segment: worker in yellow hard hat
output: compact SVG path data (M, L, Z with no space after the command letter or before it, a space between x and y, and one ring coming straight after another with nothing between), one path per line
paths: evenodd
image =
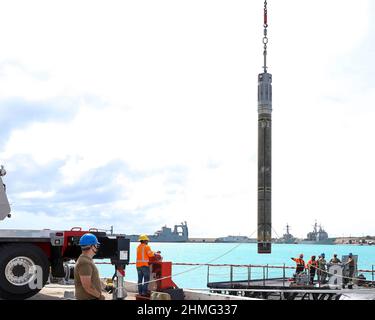
M137 256L136 265L138 277L138 291L140 295L146 296L148 293L148 283L150 279L150 275L149 258L153 257L159 254L153 252L148 244L149 240L148 236L144 234L140 235L138 240L140 243L137 248Z

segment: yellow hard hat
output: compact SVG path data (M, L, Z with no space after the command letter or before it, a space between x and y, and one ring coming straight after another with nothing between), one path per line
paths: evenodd
M149 241L149 239L147 235L146 234L142 234L141 236L140 234L138 241Z

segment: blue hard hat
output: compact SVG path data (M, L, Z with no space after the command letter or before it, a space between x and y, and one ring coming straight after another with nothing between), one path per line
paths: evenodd
M97 237L93 234L89 233L85 233L80 239L79 244L80 246L84 246L99 245L100 243L99 244Z
M325 253L321 253L321 256L324 257L325 257Z
M349 252L349 256L352 256L354 254L350 253Z

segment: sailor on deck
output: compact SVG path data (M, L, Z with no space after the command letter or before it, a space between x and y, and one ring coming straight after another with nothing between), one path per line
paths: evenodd
M336 253L335 253L329 263L332 264L341 264L341 260L338 258Z
M314 283L314 279L316 271L318 267L318 261L316 261L316 256L311 256L311 259L308 261L307 266L306 266L309 271L310 280L310 284L312 284Z
M345 287L345 284L349 284L347 288L352 289L353 280L355 272L355 264L356 266L355 260L352 253L349 253L348 260L345 264L346 265L348 265L348 274L347 278L345 278L343 287Z
M305 267L305 261L303 259L304 255L300 253L299 258L294 258L292 257L291 259L296 262L296 274L298 274L304 271Z
M160 256L159 253L161 252L154 253L151 249L149 245L148 246L149 239L147 235L144 234L139 236L140 243L137 248L137 256L136 265L138 277L138 291L140 295L145 296L148 294L148 283L150 280L150 270L149 261L151 257Z
M318 268L317 272L318 280L319 284L324 284L326 280L327 274L327 263L325 259L325 253L321 253L318 260Z

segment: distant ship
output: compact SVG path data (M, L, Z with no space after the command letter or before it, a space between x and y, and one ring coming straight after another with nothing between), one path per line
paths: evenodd
M290 228L290 227L287 223L286 228L286 232L283 236L283 237L278 239L275 241L276 243L289 244L294 244L298 243L297 239L289 232Z
M148 235L149 238L151 242L187 242L188 240L188 230L187 221L183 222L179 225L175 225L173 231L171 230L173 229L166 227L168 226L163 226L161 230L156 231L154 235ZM126 238L130 239L131 242L138 242L138 239L139 235L125 235Z
M248 236L229 236L231 235L224 237L220 237L215 240L215 242L222 243L237 243L241 242L248 243L255 243L257 242L256 239L252 239L247 237Z
M323 229L321 225L319 225L319 229L317 222L315 222L313 231L307 234L307 238L298 243L303 244L335 244L335 239L333 238L329 238L328 233Z

